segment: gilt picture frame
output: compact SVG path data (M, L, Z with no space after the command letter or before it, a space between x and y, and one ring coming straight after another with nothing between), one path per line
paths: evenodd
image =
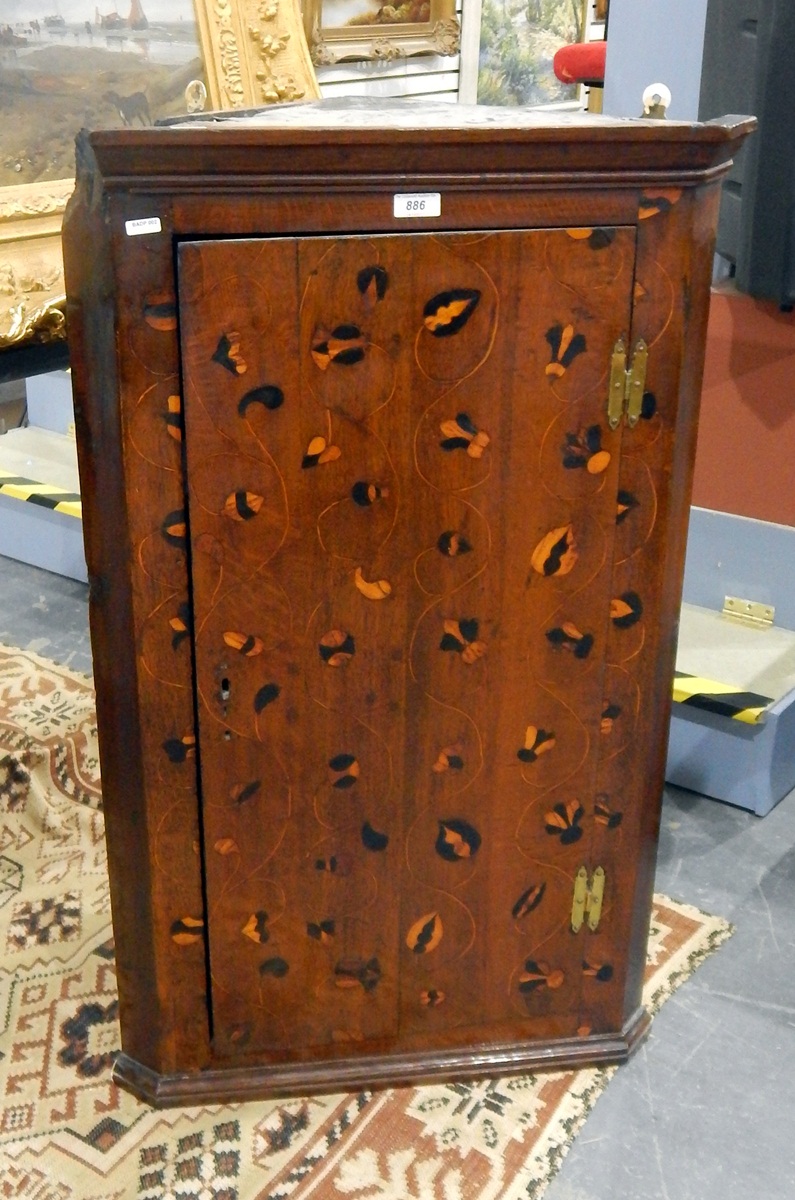
M5 0L0 28L0 90L3 94L3 128L0 134L0 351L65 338L65 303L60 231L65 209L73 188L74 138L81 127L140 126L187 112L186 88L206 99L205 107L224 109L245 108L272 102L319 98L319 91L306 43L298 0L114 0L101 0L94 9L82 0Z
M453 0L399 0L394 4L382 4L380 0L303 0L304 28L312 62L317 66L329 66L346 61L363 60L387 61L423 54L453 56L459 53L461 32Z

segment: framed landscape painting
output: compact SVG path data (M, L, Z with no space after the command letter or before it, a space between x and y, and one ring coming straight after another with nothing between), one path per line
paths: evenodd
M582 0L482 0L477 91L477 103L488 105L544 105L577 101L579 86L562 84L555 76L552 65L555 52L563 46L583 40L587 3Z
M33 340L45 341L64 337L61 297L64 289L60 248L60 226L74 176L75 136L81 127L149 124L158 117L185 112L185 85L204 74L193 0L119 0L121 12L108 0L56 0L3 0L0 21L0 307L0 349Z
M74 181L75 136L81 128L142 127L158 119L187 113L186 87L208 96L211 107L231 109L284 100L317 98L319 92L306 45L298 0L110 0L0 0L0 350L64 337L63 272L60 244L61 221Z

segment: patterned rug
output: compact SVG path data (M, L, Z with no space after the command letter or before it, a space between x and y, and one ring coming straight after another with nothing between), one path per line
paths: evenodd
M0 1198L26 1200L392 1200L535 1200L542 1195L581 1125L615 1069L595 1069L311 1098L153 1112L111 1082L112 1061L119 1042L92 682L24 651L0 648ZM652 922L645 996L653 1012L730 933L727 922L657 895Z

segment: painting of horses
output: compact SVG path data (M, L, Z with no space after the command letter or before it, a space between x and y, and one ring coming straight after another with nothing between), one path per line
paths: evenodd
M144 126L159 118L186 112L185 87L204 73L193 0L2 0L0 15L0 188L74 176L74 137L81 127Z

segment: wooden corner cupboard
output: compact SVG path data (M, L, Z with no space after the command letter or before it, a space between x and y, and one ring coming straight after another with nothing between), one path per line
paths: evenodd
M375 107L323 103L80 136L77 189L64 224L70 350L75 392L123 1049L116 1078L158 1106L622 1060L649 1025L641 1001L719 186L751 119L700 125L407 104Z

